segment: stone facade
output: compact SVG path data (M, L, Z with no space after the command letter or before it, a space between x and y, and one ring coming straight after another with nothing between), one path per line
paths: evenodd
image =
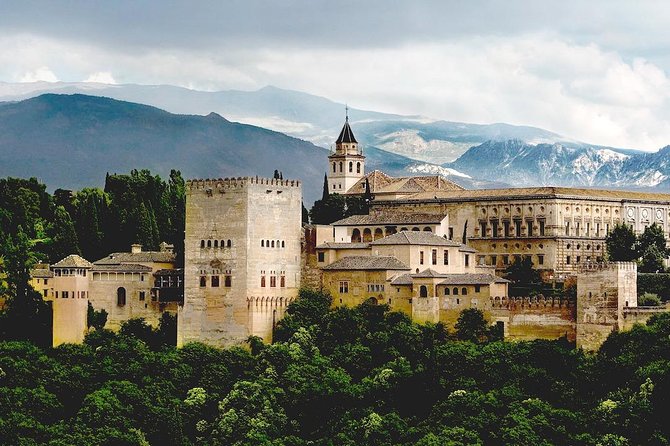
M53 347L66 343L82 343L87 332L87 315L89 291L89 271L92 266L89 262L77 255L70 255L50 267L53 277L53 287L51 296L47 296L47 300L51 300L52 304L53 324Z
M297 295L301 280L301 185L299 181L257 178L229 178L216 180L192 180L187 182L184 287L184 304L178 315L178 346L194 340L217 346L228 346L243 343L251 334L270 341L274 324L282 317L286 307Z

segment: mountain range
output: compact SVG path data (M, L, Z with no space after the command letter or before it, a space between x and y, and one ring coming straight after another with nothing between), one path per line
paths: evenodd
M350 121L368 159L367 170L378 168L394 175L441 174L467 188L545 185L670 189L670 148L653 153L588 144L539 128L498 123L484 125L434 120L416 115L400 115L349 108ZM297 152L303 166L299 176L306 180L306 201L319 197L313 186L319 190L325 165L325 148L331 147L342 125L344 105L325 98L301 92L268 87L255 91L230 91L207 92L172 86L116 85L89 83L28 83L12 84L0 82L0 101L24 101L46 92L83 93L151 105L165 110L153 109L155 114L163 113L176 123L185 120L208 122L237 129L218 141L209 141L215 132L193 136L179 127L165 129L168 133L177 132L179 142L166 143L137 124L128 135L121 135L115 142L112 130L100 144L106 147L128 144L131 138L140 138L136 144L143 153L154 153L151 143L179 145L183 151L193 147L207 147L211 156L221 151L226 158L202 165L187 155L180 158L179 150L171 154L162 166L157 158L145 162L164 170L169 163L183 163L183 171L189 176L251 174L272 172L275 153L270 144L282 144L312 150L311 154ZM133 164L122 160L106 159L108 170L122 170ZM116 113L127 113L128 102L117 110L108 103L110 116L100 115L98 125ZM264 144L254 144L243 138L242 134L260 137ZM96 130L86 130L89 120L76 124L73 117L72 126L78 125L83 134ZM43 136L70 146L54 129L55 134ZM11 138L11 134L0 136L0 151L5 150L2 142ZM29 172L6 164L0 173L7 170ZM286 176L295 171L294 163L283 169ZM283 166L286 159L276 159L277 166ZM279 131L294 138L283 139ZM35 121L34 126L42 126L42 121ZM18 165L31 162L19 159ZM29 112L22 119L32 119ZM254 125L275 130L270 132Z

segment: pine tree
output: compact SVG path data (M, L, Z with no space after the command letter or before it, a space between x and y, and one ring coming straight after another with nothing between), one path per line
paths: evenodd
M71 254L81 254L79 247L78 239L74 224L70 215L62 205L55 208L54 219L50 233L52 238L50 249L50 261L56 262Z
M327 174L324 174L324 179L322 195L321 201L326 202L329 196L328 180L327 175Z

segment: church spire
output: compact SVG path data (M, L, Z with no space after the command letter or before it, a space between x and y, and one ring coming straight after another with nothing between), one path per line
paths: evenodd
M352 143L357 144L357 141L349 124L348 111L348 105L345 105L345 123L341 131L339 136L336 141L336 144L348 143Z

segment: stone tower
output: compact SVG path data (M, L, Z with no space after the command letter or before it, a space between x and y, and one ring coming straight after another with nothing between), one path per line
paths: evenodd
M577 276L576 342L578 347L588 350L597 350L611 332L625 329L625 316L628 309L637 307L637 264L633 262L613 262L611 263L597 263L584 267Z
M187 181L186 193L185 265L184 274L184 304L178 313L178 346L194 340L222 347L243 343L252 334L270 342L274 325L283 315L286 307L297 295L300 284L301 229L301 186L299 181L259 178L255 177Z
M336 141L336 148L334 153L329 156L329 172L328 177L329 193L335 193L344 194L365 175L365 158L359 148L358 143L349 124L348 111L345 119L345 123Z
M88 277L92 264L78 255L73 255L68 256L50 267L53 274L53 293L52 298L53 320L53 337L52 341L54 347L66 343L82 343L87 331L87 319L89 283Z

